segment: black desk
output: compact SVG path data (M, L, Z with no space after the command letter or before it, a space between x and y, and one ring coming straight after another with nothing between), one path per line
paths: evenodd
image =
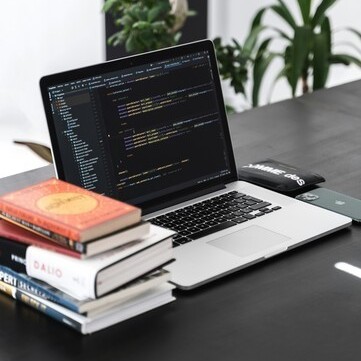
M361 230L357 225L232 275L203 288L189 293L176 292L176 302L90 336L82 336L23 305L0 294L0 360L85 360L164 360L169 361L184 360L258 360L294 361L317 360L359 360L361 356L361 281L335 269L334 264L340 260L361 266ZM231 117L230 122L237 162L241 164L269 157L319 172L327 179L326 187L361 198L361 81L250 111ZM51 175L53 170L49 167L0 181L0 191L4 192Z

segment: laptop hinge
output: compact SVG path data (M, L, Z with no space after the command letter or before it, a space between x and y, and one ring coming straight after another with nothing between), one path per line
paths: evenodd
M224 189L227 187L223 184L220 185L212 186L213 187L208 187L205 189L190 193L184 196L173 199L169 201L161 202L158 204L145 209L143 207L143 215L158 211L158 210L173 206L177 204L185 202L202 196L211 193Z

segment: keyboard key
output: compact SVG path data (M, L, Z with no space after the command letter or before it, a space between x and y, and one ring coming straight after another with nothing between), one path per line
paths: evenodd
M251 214L244 214L243 217L247 219L252 219L257 218L253 215Z
M199 228L199 226L207 222L203 221L205 220L198 219L200 220L195 221L193 225L193 227L195 227Z
M247 200L244 204L249 205L247 206L251 206L256 204L258 203L251 200Z
M201 218L205 221L211 221L215 218L211 216L206 216Z
M193 221L194 218L193 218L189 216L182 218L183 223L184 222L188 222L189 220L189 222Z
M178 232L183 231L185 228L185 226L173 226L172 229Z
M224 215L220 212L215 212L214 214L213 212L213 217L218 218L224 217L222 216Z
M195 233L199 231L200 229L196 227L191 227L186 229L188 230L186 231L193 233Z
M257 203L264 202L260 199L254 198L255 197L251 197L248 199Z
M178 239L177 238L176 242L182 245L183 244L187 243L192 241L192 240L188 238L183 237Z
M193 240L201 238L214 233L228 228L236 225L237 223L229 221L222 223L204 230L197 232L189 236L189 238L193 239Z
M162 222L155 220L149 220L152 224L160 226L162 225Z
M256 210L267 207L271 205L271 203L265 202L260 202L262 203L258 203L254 205L249 206L250 209L255 210Z
M249 207L245 204L238 204L238 206L241 210L242 209Z
M257 217L260 217L265 215L265 213L261 212L257 212L259 213L253 214Z
M232 198L237 199L244 198L242 197L247 196L245 194L241 193L236 193L238 194L234 194L233 193Z
M173 242L173 248L180 246L180 244L174 241Z
M224 210L228 209L229 205L225 204L221 204L221 206L220 204L218 208L222 210Z
M240 208L237 206L232 206L228 208L230 209L228 210L234 211L238 211Z
M260 199L258 199L254 197L250 196L247 196L243 197L243 199L256 202L257 203L264 202Z
M276 206L271 209L275 211L281 209L281 207L280 206Z
M161 221L167 221L168 217L165 215L157 217L158 220Z
M229 215L225 215L224 218L228 219L232 219L237 217L237 215L233 214L227 214Z
M218 224L218 222L214 221L209 221L205 223L206 225L212 227L210 226L214 226Z
M174 229L172 228L177 227L177 225L171 222L168 223L168 222L164 224L164 227L167 228Z
M244 222L248 221L247 219L242 217L240 217L232 219L232 222L235 222L239 224Z
M193 222L184 222L183 225L184 229L191 228L189 227L194 227L195 225L195 223Z

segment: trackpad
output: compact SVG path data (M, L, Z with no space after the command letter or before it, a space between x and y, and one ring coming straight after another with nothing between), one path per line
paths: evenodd
M272 248L283 243L287 242L290 238L259 226L251 226L207 243L209 244L231 253L240 257L246 257L258 252Z

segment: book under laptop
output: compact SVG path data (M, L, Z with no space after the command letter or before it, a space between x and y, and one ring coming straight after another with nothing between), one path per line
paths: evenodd
M130 57L43 77L40 82L52 145L52 149L58 178L141 207L144 218L158 225L178 231L174 241L175 262L166 268L172 272L172 282L182 289L190 289L348 226L352 223L348 218L242 181L238 179L213 45L211 41L206 40Z

